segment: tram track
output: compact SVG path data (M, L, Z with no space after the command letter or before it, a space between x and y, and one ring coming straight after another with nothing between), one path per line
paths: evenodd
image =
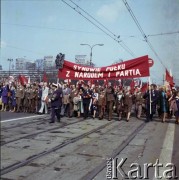
M42 130L42 131L31 134L29 134L25 136L20 137L12 140L6 141L2 140L4 141L1 140L0 145L1 147L10 143L15 142L22 139L27 139L32 138L38 135L43 133L48 132L59 129L59 128L63 128L68 126L71 125L84 121L85 120L80 120L70 123L64 123L60 126L44 130Z
M107 123L103 125L102 125L97 128L93 129L90 131L82 134L76 137L75 137L63 142L60 144L46 151L41 152L37 154L31 156L22 161L12 164L2 169L1 170L1 176L8 173L20 168L28 164L33 161L49 154L62 148L66 146L82 139L93 133L97 132L102 129L114 123L116 121L112 121ZM60 127L56 128L55 129L60 129L58 128ZM54 128L52 129L54 130Z
M130 143L135 137L146 125L145 121L144 123L143 123L129 135L127 139L123 141L123 143L118 146L109 157L112 159L113 159L121 153ZM79 180L91 180L95 179L95 178L106 166L106 159L102 162L96 167L91 171L89 172L84 176Z

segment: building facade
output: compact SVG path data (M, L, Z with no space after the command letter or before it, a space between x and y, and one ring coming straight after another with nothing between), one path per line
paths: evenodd
M15 61L15 69L18 70L26 70L26 59L24 58L17 58Z
M55 68L55 58L54 60L53 56L45 56L44 59L44 67L43 65L44 69L45 70L51 69Z

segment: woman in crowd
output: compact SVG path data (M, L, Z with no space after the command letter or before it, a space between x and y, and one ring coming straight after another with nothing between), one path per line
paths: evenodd
M160 91L159 92L159 99L158 97L159 103L158 101L159 108L160 116L162 119L163 124L166 120L166 116L168 111L169 104L168 106L168 101L165 89L165 87L161 87Z
M175 123L178 124L179 124L179 90L178 92L177 90L176 95L175 97L171 108L173 109L176 120Z
M133 102L133 96L130 90L126 90L124 94L124 112L125 112L127 117L126 121L128 122L130 118L132 108Z
M2 107L1 111L6 111L6 110L8 103L8 99L9 85L7 83L3 83L2 90L2 95L1 93L2 99Z
M16 89L14 85L12 85L10 89L11 95L11 99L10 97L11 101L10 110L8 111L13 112L17 111L16 110Z
M92 95L92 109L93 115L92 116L94 120L96 118L96 114L98 105L98 97L99 95L96 89L94 87Z
M75 91L73 101L74 105L73 110L74 110L74 114L77 114L77 117L80 118L80 114L81 100L82 99L81 96L78 91Z

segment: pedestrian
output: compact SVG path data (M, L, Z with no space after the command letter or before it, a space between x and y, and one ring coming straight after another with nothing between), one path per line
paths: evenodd
M51 121L48 123L54 123L55 121L55 115L57 118L57 122L60 122L60 114L62 102L63 93L61 88L58 88L58 84L54 84L53 82L52 87L53 91L52 96L51 100L50 98L51 104Z
M122 118L122 114L124 110L124 94L122 90L119 90L116 95L117 95L116 101L115 105L116 103L116 108L118 116L118 119L121 120Z
M84 119L88 119L87 118L89 114L89 108L90 102L92 95L92 93L89 87L89 85L85 84L84 87L82 96L83 100L84 115Z
M143 97L143 93L142 93L140 88L138 88L137 90L136 88L135 99L135 108L136 116L139 120L141 118L142 110L142 105L144 101Z
M133 102L133 96L131 91L130 90L126 90L124 94L124 111L126 115L127 118L126 119L127 123L129 121L131 113Z
M163 124L165 122L167 113L169 110L168 111L169 107L168 100L166 94L165 87L161 87L160 91L159 92L158 103L160 115L162 119Z
M108 121L111 121L112 119L113 108L115 100L114 93L114 89L110 82L109 81L108 86L106 89L106 101L107 109L108 117Z
M6 111L8 103L8 97L9 87L7 83L3 83L2 92L1 97L2 95L2 107L1 111Z
M92 109L93 115L92 116L94 120L96 117L96 113L98 108L98 104L99 94L95 88L93 89L92 98L92 102L91 100L92 105Z
M18 83L16 94L16 99L17 107L17 111L15 111L19 113L20 111L21 109L22 111L22 104L23 106L22 102L23 104L22 100L24 99L25 92L24 87L21 83Z
M75 91L73 100L74 108L73 106L74 114L77 114L77 117L80 118L80 114L81 100L81 96L78 91Z
M16 90L14 85L12 85L10 90L11 92L11 105L10 112L15 112L16 108Z
M41 103L41 107L38 114L43 114L44 109L45 107L45 114L49 113L48 112L47 106L48 100L49 87L47 86L47 82L44 82L42 90Z
M25 113L29 112L29 98L30 88L30 84L27 84L25 89L24 90L24 97L23 106L23 110Z
M156 88L156 85L155 84L151 84L148 88L148 91L144 94L143 98L146 99L146 122L152 121L153 120L153 116L156 112L156 107L158 100L158 91L154 88Z
M99 120L102 120L104 118L106 106L106 95L104 90L102 89L101 88L99 95L98 104L99 116Z
M171 108L174 112L175 118L176 119L175 122L177 124L179 124L179 90L178 92L177 90L176 95L172 103Z

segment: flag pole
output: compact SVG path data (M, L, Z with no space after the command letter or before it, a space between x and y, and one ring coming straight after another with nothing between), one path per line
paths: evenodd
M151 103L152 103L151 98L151 80L150 75L148 81L149 79L149 93L150 107L150 114L152 114L152 110Z

